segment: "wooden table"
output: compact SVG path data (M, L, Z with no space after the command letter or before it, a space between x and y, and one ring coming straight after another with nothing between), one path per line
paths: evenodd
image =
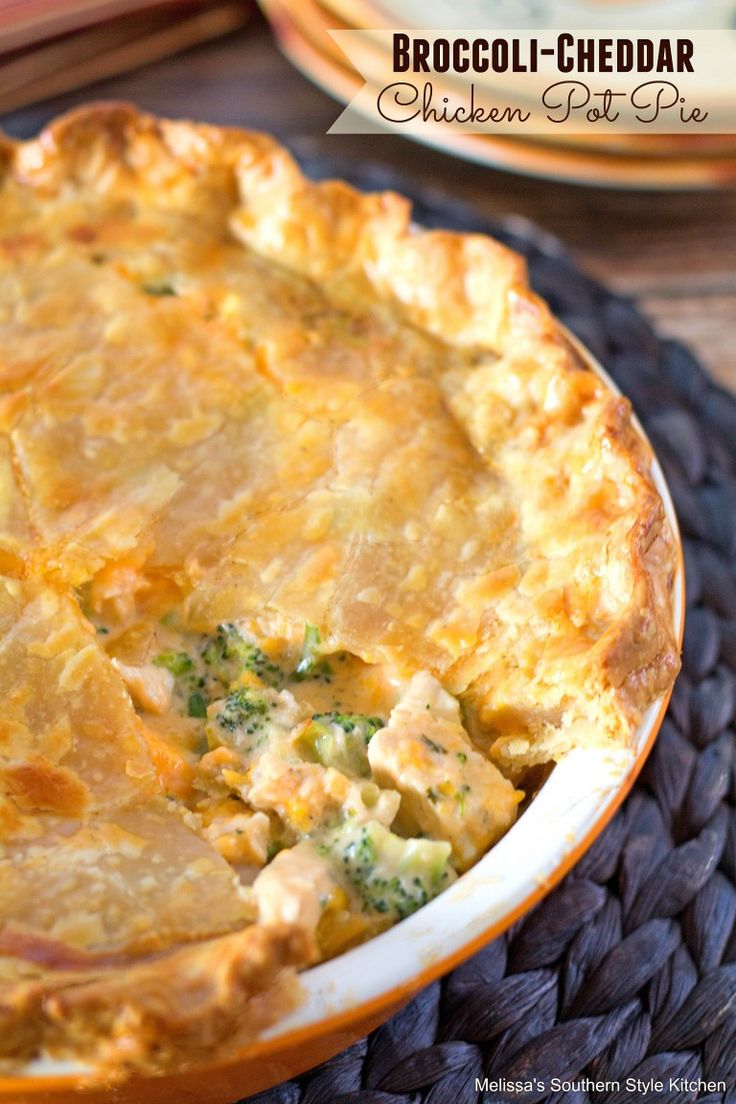
M408 182L429 183L473 203L490 216L514 212L527 216L565 240L583 267L623 293L634 297L663 333L687 341L716 376L736 390L736 358L731 351L736 344L736 190L717 193L655 193L615 191L535 180L462 162L393 135L326 135L339 110L336 103L306 80L280 54L265 23L258 18L247 30L168 60L5 117L0 122L10 134L29 136L55 114L85 100L105 98L125 99L162 114L263 129L276 134L297 152L321 153L345 163L369 160L385 163L402 172Z

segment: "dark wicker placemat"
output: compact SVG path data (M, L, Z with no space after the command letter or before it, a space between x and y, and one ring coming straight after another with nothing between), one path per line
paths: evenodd
M250 1104L497 1104L507 1101L563 1104L679 1104L736 1104L736 828L733 721L736 710L736 398L715 385L685 346L658 338L634 305L582 274L557 240L522 219L487 224L473 211L428 191L415 197L417 222L490 232L527 256L533 286L607 368L634 405L656 447L677 506L685 547L688 605L682 672L652 755L624 807L566 880L531 913L446 978L431 985L389 1022L350 1049L302 1077L247 1099ZM534 1081L537 1091L513 1093L475 1088L487 1076L490 1081ZM356 181L364 188L403 187L384 172L368 167ZM620 1091L581 1087L551 1092L552 1080L620 1082ZM725 1082L727 1090L686 1087L698 1082ZM627 1078L640 1078L649 1088L627 1088ZM308 163L315 176L335 167Z

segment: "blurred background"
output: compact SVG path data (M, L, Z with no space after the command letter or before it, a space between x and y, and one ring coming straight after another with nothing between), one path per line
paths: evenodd
M736 136L709 136L709 141L670 136L609 141L581 138L558 142L480 135L432 148L389 134L331 135L326 132L356 88L356 75L327 33L329 28L430 25L480 26L493 20L495 26L590 26L593 11L602 27L618 18L626 27L687 25L697 11L700 25L733 26L736 0L471 0L467 4L417 0L263 0L261 9L249 0L0 0L0 124L11 136L31 137L52 117L82 102L122 98L159 114L264 130L284 141L297 156L329 172L355 178L370 168L370 179L410 191L425 188L474 205L483 216L528 218L562 239L583 267L615 290L634 298L665 334L687 341L715 376L736 389L736 363L731 351L736 335Z

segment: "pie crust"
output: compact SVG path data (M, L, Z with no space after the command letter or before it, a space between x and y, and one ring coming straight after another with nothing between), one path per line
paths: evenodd
M671 686L678 669L671 600L677 554L650 472L650 451L631 421L630 406L588 369L527 282L524 260L488 237L417 229L406 201L395 193L364 195L338 181L311 183L273 139L257 134L162 120L116 103L79 109L25 144L3 139L0 217L0 571L0 686L5 707L0 732L0 900L0 1052L9 1069L41 1051L83 1058L115 1076L190 1064L240 1045L297 1000L294 968L312 961L314 942L299 923L259 922L231 867L197 831L159 778L126 685L74 596L93 581L124 576L175 588L192 632L251 613L278 626L316 624L333 648L406 675L427 671L466 707L476 743L514 783L575 747L625 747L647 706Z

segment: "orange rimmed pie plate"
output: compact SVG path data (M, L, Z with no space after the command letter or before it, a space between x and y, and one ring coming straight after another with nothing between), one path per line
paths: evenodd
M539 793L511 830L480 861L437 898L403 922L361 946L302 974L305 998L300 1007L233 1058L172 1075L133 1079L117 1085L91 1087L83 1066L40 1060L30 1065L23 1075L0 1079L0 1100L15 1104L69 1104L82 1100L89 1104L228 1104L296 1075L340 1051L384 1021L430 981L447 972L497 936L530 909L560 881L604 829L630 789L651 748L665 714L670 693L650 705L628 751L574 750L556 766ZM684 576L682 550L674 509L661 468L655 458L651 471L678 545L677 567L671 610L679 646L682 642L684 622ZM586 362L616 391L615 385L587 352L574 342Z

